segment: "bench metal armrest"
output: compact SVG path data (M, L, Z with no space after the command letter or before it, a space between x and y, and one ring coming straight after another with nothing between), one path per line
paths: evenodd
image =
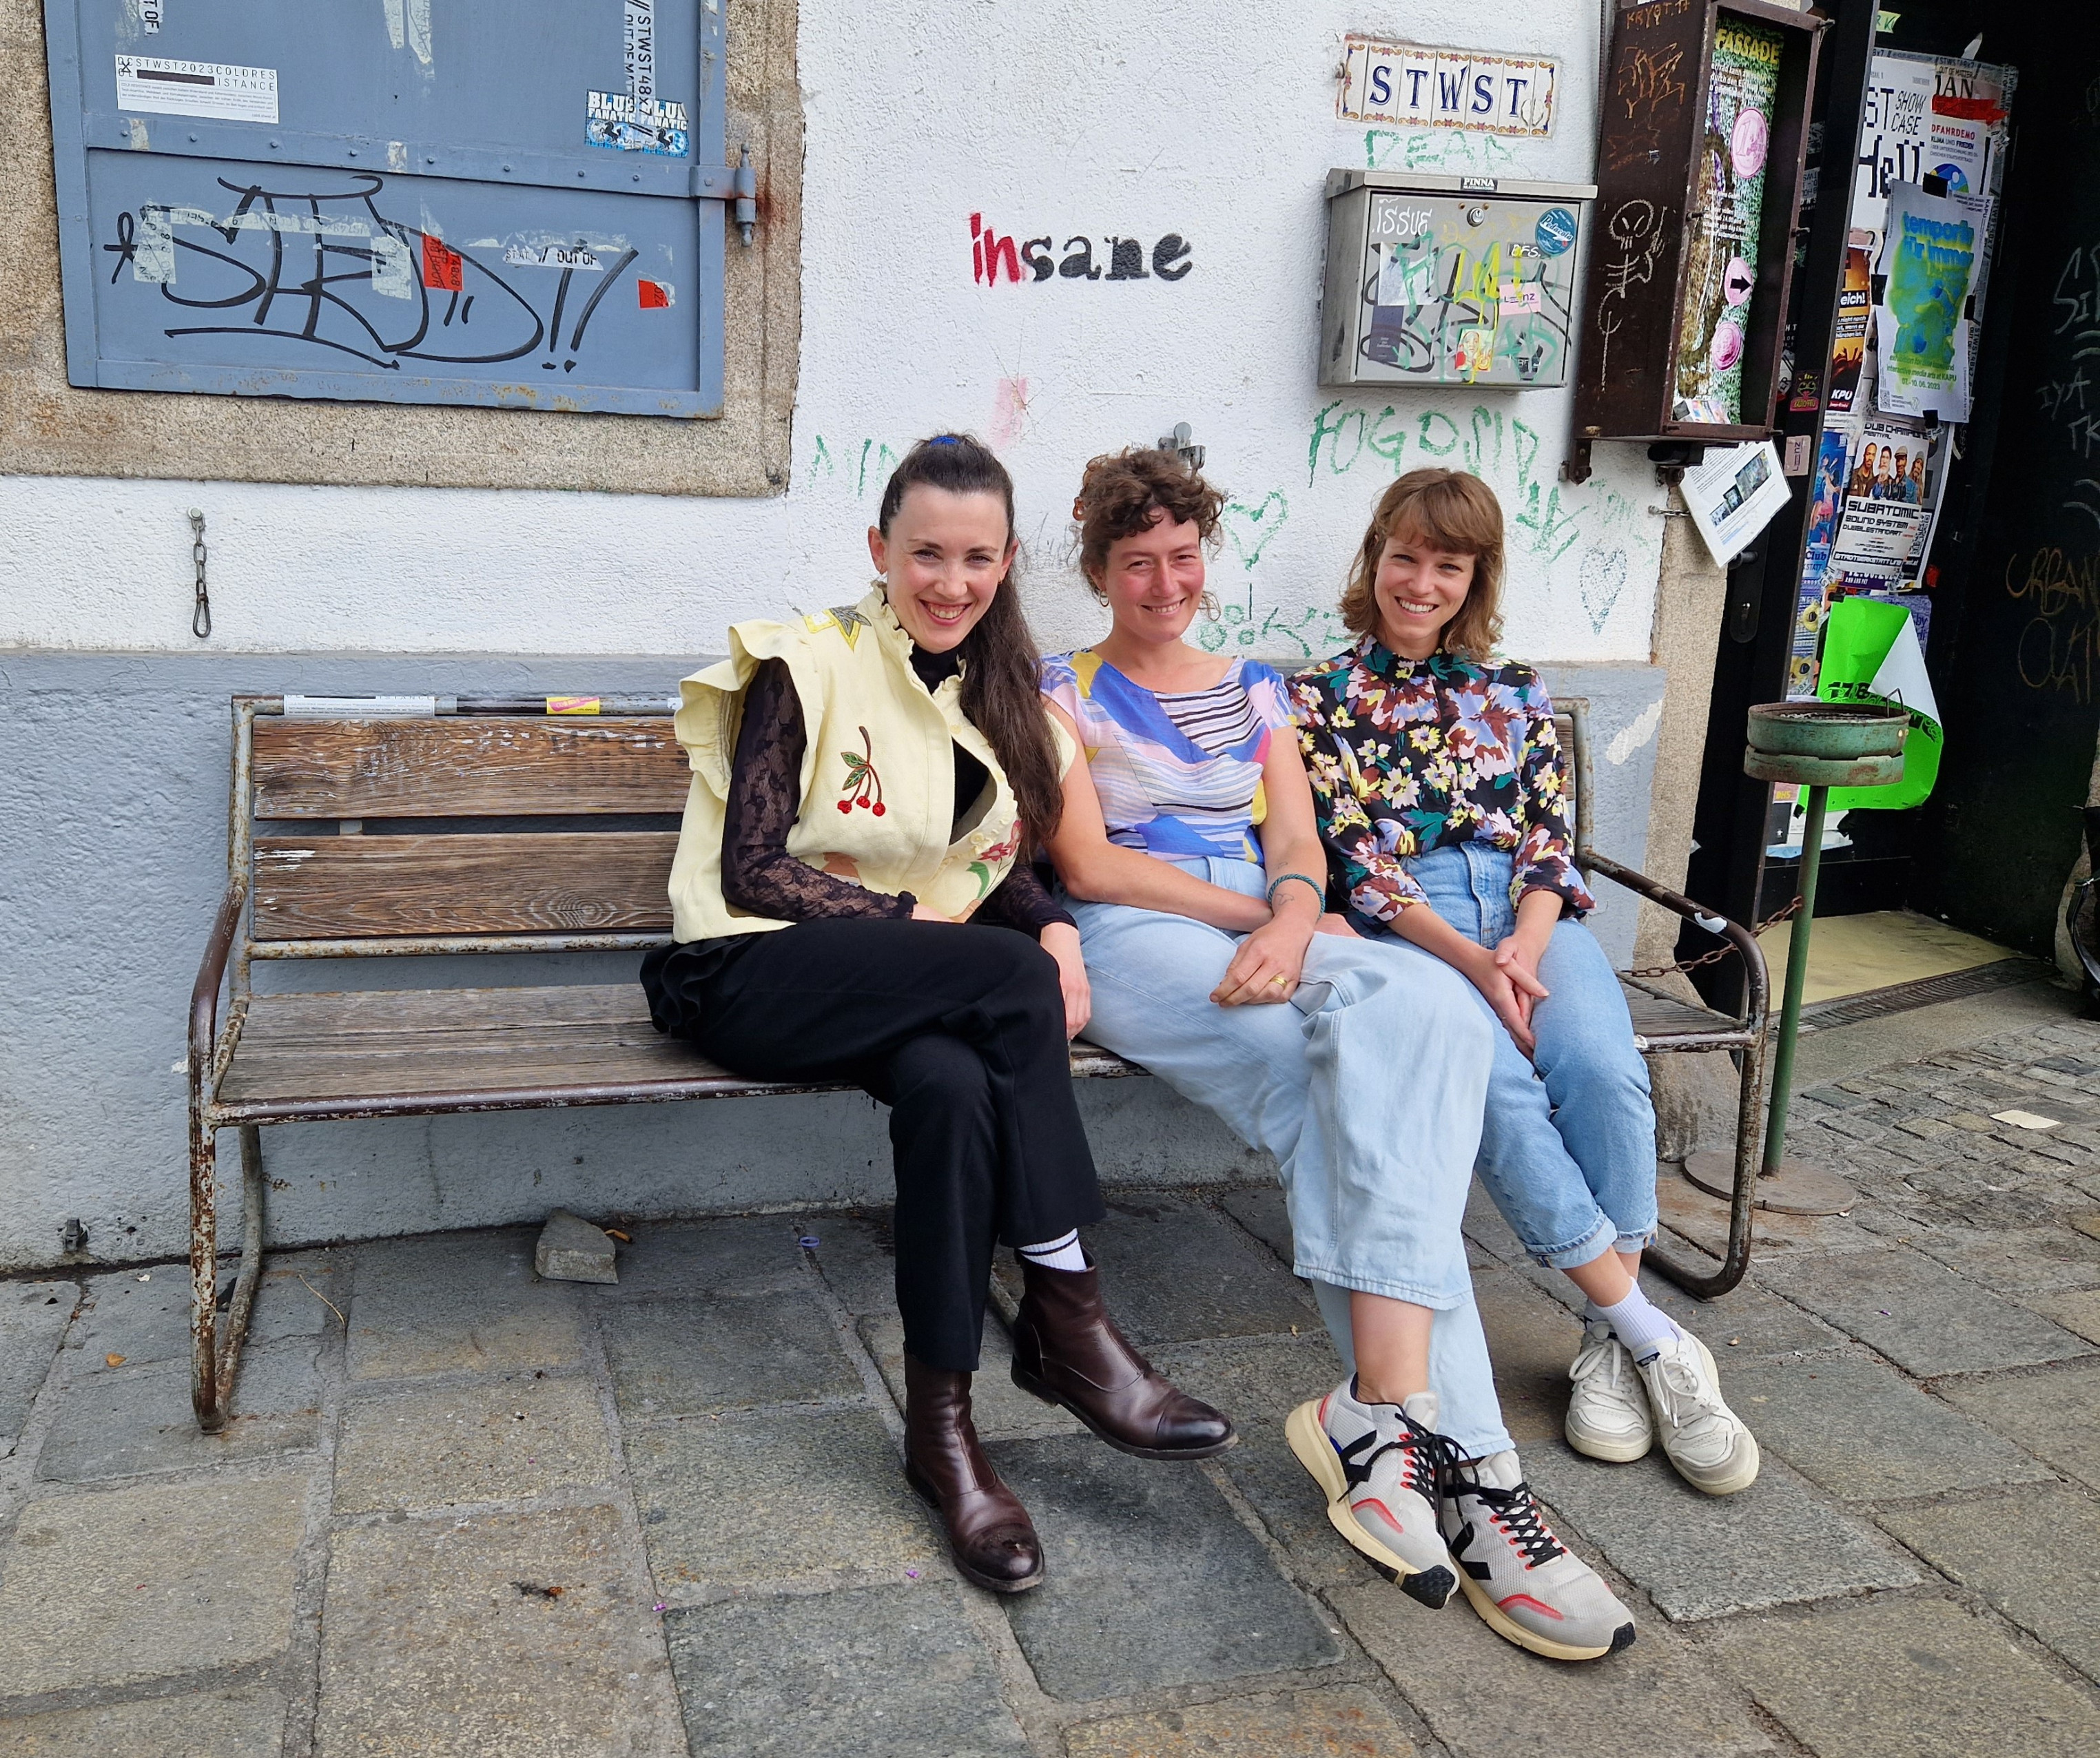
M207 1098L216 1090L218 999L246 897L246 887L236 883L228 886L214 923L191 998L188 1031L188 1064L193 1092Z
M1743 1024L1751 1033L1762 1034L1769 1009L1769 980L1767 965L1755 936L1744 926L1702 907L1645 875L1593 852L1585 851L1582 865L1707 932L1727 939L1743 958L1746 976L1746 1002Z

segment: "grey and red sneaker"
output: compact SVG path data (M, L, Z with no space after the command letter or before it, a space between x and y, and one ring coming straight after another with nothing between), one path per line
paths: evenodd
M1618 1652L1632 1644L1636 1634L1633 1617L1592 1569L1568 1549L1551 1530L1522 1474L1515 1452L1505 1451L1476 1461L1454 1463L1445 1480L1442 1525L1466 1596L1486 1624L1505 1638L1537 1654L1562 1660L1590 1660Z
M1361 1400L1353 1376L1323 1399L1299 1405L1286 1422L1286 1438L1295 1455L1319 1483L1326 1498L1328 1518L1343 1539L1410 1597L1435 1610L1448 1602L1457 1580L1436 1514L1447 1463L1455 1454L1450 1441L1434 1430L1439 1409L1435 1393L1418 1393L1398 1405Z

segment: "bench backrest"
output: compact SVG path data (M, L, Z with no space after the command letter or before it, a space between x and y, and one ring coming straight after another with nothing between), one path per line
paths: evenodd
M650 712L602 714L438 712L412 719L305 712L296 698L253 698L239 704L234 808L236 879L245 856L252 864L249 941L257 956L272 957L395 951L553 950L656 943L668 936L668 878L690 776L664 702Z
M621 712L602 712L607 698L549 698L540 713L485 712L474 701L430 698L430 711L413 717L363 717L296 698L237 698L232 856L236 882L249 885L249 951L264 958L412 952L564 950L659 945L668 937L668 879L690 776L673 731L669 703L616 703ZM1586 702L1573 699L1556 715L1577 808L1578 853L1587 853L1590 823Z

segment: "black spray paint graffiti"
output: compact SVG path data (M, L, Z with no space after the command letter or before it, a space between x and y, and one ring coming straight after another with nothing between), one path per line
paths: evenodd
M609 262L584 243L549 249L539 260L562 268L547 315L487 262L407 223L385 217L376 200L386 180L375 173L350 174L343 188L282 191L218 180L237 202L223 219L197 209L150 204L117 216L115 239L101 248L113 257L112 284L129 270L135 281L155 284L169 304L201 312L245 313L245 322L172 325L165 335L267 336L348 355L384 370L399 370L407 359L452 365L489 365L523 359L545 346L542 370L573 372L593 315L639 253L629 247ZM563 348L562 332L579 271L598 280L580 306ZM226 250L179 234L183 231L216 233ZM457 325L458 342L436 335ZM654 283L638 283L645 306Z

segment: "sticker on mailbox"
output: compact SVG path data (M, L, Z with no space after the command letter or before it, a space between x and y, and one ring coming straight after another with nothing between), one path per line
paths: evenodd
M589 92L586 139L590 145L683 157L690 147L686 105L676 101L636 97L629 93Z
M1535 228L1536 241L1540 253L1548 257L1558 256L1566 251L1573 243L1577 234L1577 223L1574 215L1566 208L1554 207L1539 215Z
M195 116L276 125L279 121L277 70L265 68L121 54L115 56L117 108L121 110Z

